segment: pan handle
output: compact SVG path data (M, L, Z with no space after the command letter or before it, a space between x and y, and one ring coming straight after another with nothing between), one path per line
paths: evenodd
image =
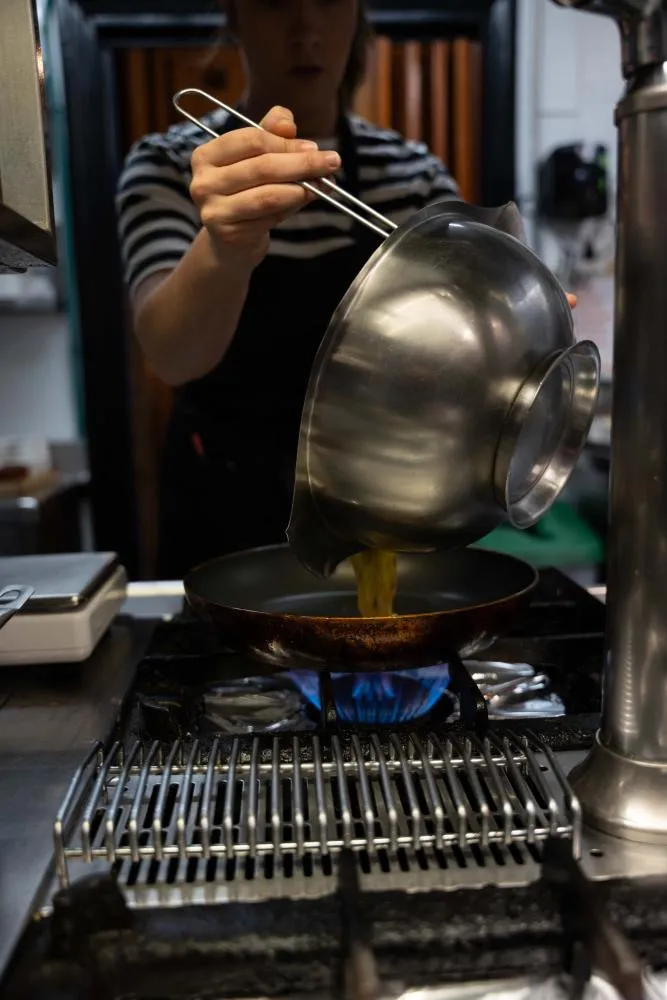
M34 593L34 588L30 586L8 585L3 588L0 592L0 629L23 607Z

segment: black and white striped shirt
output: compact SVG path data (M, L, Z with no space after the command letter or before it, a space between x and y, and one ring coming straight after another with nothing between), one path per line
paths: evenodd
M138 142L128 154L118 187L117 198L118 225L126 282L132 291L150 274L175 268L201 228L198 212L189 195L192 151L210 138L196 126L188 122L173 126L167 133L148 135ZM348 117L351 136L356 145L360 194L363 201L398 224L405 222L411 214L433 201L458 194L457 186L443 164L423 144L405 140L396 132L375 126L354 114ZM352 222L347 216L319 199L279 225L272 233L269 254L291 259L312 259L349 246L353 243ZM230 127L229 114L219 110L204 119L215 132L222 133ZM321 148L336 148L336 142L320 142ZM338 180L345 186L344 165Z

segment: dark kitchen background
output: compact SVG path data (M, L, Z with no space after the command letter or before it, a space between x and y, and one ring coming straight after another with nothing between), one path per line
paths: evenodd
M94 547L118 552L133 578L154 575L157 455L170 405L170 392L153 376L134 346L117 256L113 195L123 156L137 138L151 130L165 130L176 118L170 99L179 87L200 87L228 102L236 101L243 87L242 65L211 0L42 0L39 9L47 67L61 262L57 273L0 278L0 555ZM565 221L541 217L537 206L539 167L554 149L581 142L609 151L609 191L613 191L613 124L608 108L621 87L616 29L540 0L376 0L371 9L376 31L367 78L355 105L360 114L428 144L451 168L467 200L489 206L516 199L527 221L528 238L581 297L579 330L599 341L610 377L611 212L595 220ZM497 546L518 552L535 563L556 562L575 572L599 575L604 553L603 534L608 423L603 406L586 458L569 497L547 524L523 540L500 534Z

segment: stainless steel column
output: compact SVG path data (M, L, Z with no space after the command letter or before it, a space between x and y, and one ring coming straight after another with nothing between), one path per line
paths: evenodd
M612 430L611 517L609 539L608 626L601 729L593 752L571 777L589 823L610 833L633 840L667 842L667 61L667 0L597 0L556 3L609 14L621 22L626 93L616 110L619 138L618 239L617 255Z

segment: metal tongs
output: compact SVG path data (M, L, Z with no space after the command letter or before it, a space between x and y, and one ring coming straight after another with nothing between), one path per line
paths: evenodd
M327 179L323 178L318 181L319 187L306 181L299 182L303 188L385 239L399 226L395 223ZM185 88L176 93L173 99L174 106L181 114L213 138L221 137L211 127L185 109L180 102L183 97L190 95L196 95L204 98L245 124L265 132L259 124L251 120L238 110L226 104L199 88ZM326 194L322 187L332 192L336 197ZM345 200L356 207L357 211L345 204Z

